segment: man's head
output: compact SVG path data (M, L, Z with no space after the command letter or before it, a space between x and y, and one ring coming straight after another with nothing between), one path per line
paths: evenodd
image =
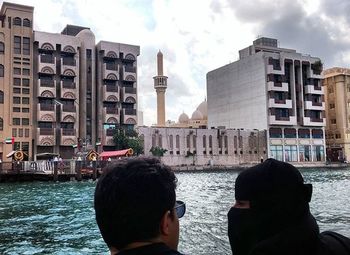
M311 199L312 188L311 184L305 184L302 176L298 170L292 165L272 159L269 159L264 162L248 169L240 173L236 180L235 187L235 195L236 203L230 211L228 215L229 221L229 235L231 246L234 254L247 254L250 249L256 244L261 241L269 238L302 221L303 217L309 215L309 207L308 203Z
M174 209L176 198L175 191L177 180L174 174L169 167L164 166L160 161L154 158L136 158L134 159L123 159L105 169L105 173L99 180L96 187L94 204L96 215L96 220L104 240L111 249L123 250L134 243L143 243L164 241L170 248L177 249L179 234L179 221Z

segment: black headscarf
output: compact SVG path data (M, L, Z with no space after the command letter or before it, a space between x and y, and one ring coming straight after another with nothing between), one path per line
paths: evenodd
M308 202L311 200L312 188L311 184L305 184L302 176L298 170L292 165L272 159L269 159L264 162L240 173L236 180L235 189L235 196L236 200L246 200L250 202L250 209L231 208L228 214L228 232L232 251L234 255L240 255L255 254L253 251L262 246L271 252L265 254L273 254L269 246L276 248L283 244L282 239L288 239L287 243L297 246L301 244L310 244L310 240L317 240L318 228L316 222L310 213ZM288 251L283 251L279 250L280 254L287 254ZM296 232L302 231L304 233L295 233L296 229L300 229Z

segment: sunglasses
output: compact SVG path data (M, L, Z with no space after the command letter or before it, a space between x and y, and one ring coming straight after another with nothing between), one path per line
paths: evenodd
M186 206L184 202L182 201L176 201L174 208L176 212L178 218L182 218L184 215L186 210Z

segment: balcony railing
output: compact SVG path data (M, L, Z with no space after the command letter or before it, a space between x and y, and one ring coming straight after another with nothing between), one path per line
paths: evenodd
M40 104L40 110L43 111L54 111L54 109L55 105L53 104Z
M136 72L136 67L132 66L124 66L125 70L125 72L129 72L134 73Z
M112 108L106 107L106 113L109 114L118 114L118 109L116 108Z
M276 120L285 121L290 121L290 117L288 117L276 116Z
M65 65L72 66L76 66L76 60L74 59L67 59L63 58L62 60L62 64Z
M75 105L63 105L63 111L68 112L76 112L76 108Z
M76 130L74 129L62 129L62 135L65 136L75 136L76 134Z
M106 91L109 92L118 92L118 87L116 86L110 85L106 85Z
M125 115L136 115L136 109L124 109Z
M39 134L42 135L54 135L54 129L52 128L40 128Z
M125 87L124 90L125 88L125 93L132 94L136 94L136 88Z
M67 81L62 81L62 84L63 88L70 89L75 89L76 87L76 86L75 82Z

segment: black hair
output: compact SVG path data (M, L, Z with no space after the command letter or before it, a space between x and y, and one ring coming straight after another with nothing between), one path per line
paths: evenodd
M95 191L94 205L96 216L96 220L104 240L109 247L113 247L119 250L123 249L130 243L138 241L147 241L160 235L160 221L165 212L172 209L175 203L176 197L175 191L177 180L174 174L170 168L162 164L158 159L154 158L139 157L131 159L122 159L104 169L104 173L99 179Z

